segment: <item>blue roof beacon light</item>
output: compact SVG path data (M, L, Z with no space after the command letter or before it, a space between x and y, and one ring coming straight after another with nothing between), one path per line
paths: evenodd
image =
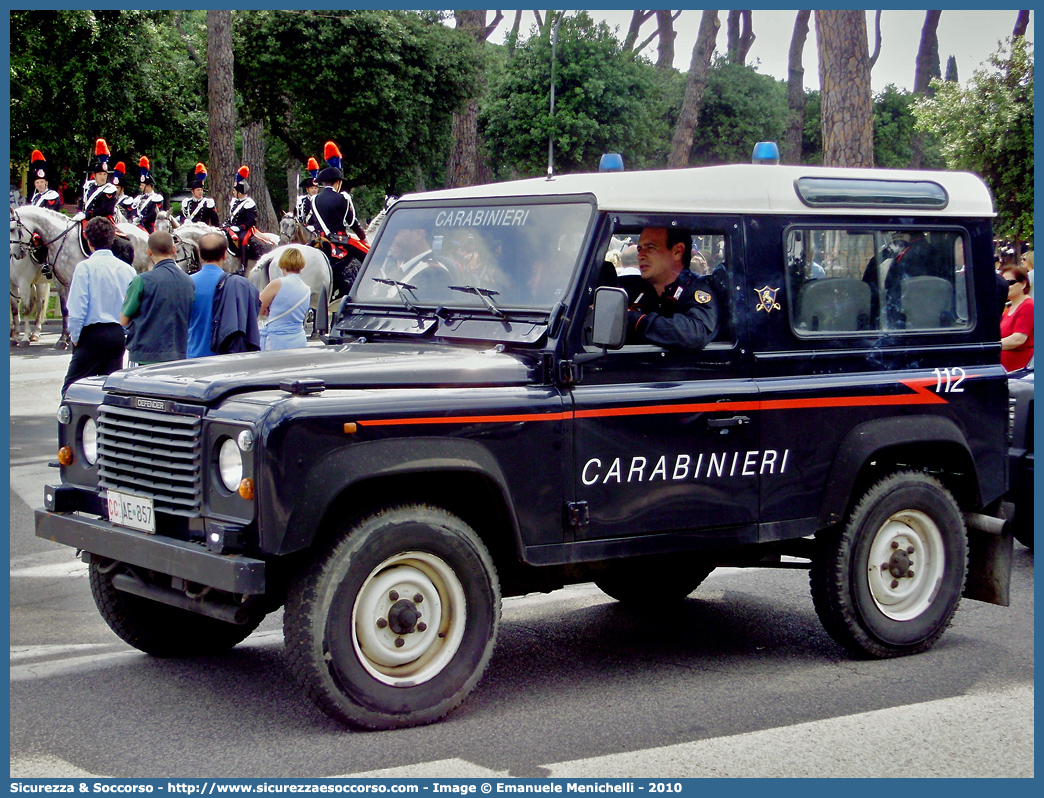
M617 153L605 153L600 157L599 172L620 172L624 171L624 162L621 154Z
M766 141L756 143L753 150L752 159L752 164L761 164L778 165L780 158L779 149L776 142Z

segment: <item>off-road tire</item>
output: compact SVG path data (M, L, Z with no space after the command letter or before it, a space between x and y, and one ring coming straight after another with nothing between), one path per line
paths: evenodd
M816 612L831 637L855 656L886 658L922 652L933 646L949 625L959 604L967 573L967 533L959 507L950 492L937 478L920 472L900 471L885 477L866 492L853 509L844 526L820 535L810 574L811 593Z
M156 657L186 657L218 653L229 649L241 642L254 631L264 618L263 612L253 616L247 624L239 625L161 603L117 590L112 583L112 576L123 571L124 565L92 556L89 571L91 591L100 614L115 634L131 646Z
M463 702L480 680L494 648L500 617L500 586L492 561L478 535L458 517L431 505L394 506L349 523L327 551L292 580L284 613L284 636L293 671L311 699L328 715L357 728L388 729L421 725L438 720Z

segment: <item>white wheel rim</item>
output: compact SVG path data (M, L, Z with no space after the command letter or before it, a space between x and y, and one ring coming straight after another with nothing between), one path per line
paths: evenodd
M387 559L371 572L359 590L352 612L352 638L356 654L364 668L377 680L392 686L407 687L429 681L443 670L455 654L463 638L466 625L466 601L463 587L453 570L440 558L425 552L404 552ZM420 614L412 628L403 630L402 611Z
M931 606L938 592L944 572L944 546L942 536L936 523L924 512L913 510L903 510L892 515L876 534L870 547L867 567L870 592L879 610L892 620L905 621L919 617Z

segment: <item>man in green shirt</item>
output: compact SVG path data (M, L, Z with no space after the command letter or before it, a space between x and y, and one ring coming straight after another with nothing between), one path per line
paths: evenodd
M175 245L170 233L158 231L149 236L148 253L154 265L152 270L138 275L131 281L121 310L120 323L129 330L127 346L131 363L141 365L184 359L186 355L189 322L194 296L194 286L191 279L175 262Z

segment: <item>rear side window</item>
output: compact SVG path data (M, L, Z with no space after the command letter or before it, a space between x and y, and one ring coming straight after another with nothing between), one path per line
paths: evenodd
M966 275L966 242L962 231L915 229L853 229L791 228L784 234L792 327L798 336L831 336L844 333L903 332L962 329L971 326Z

